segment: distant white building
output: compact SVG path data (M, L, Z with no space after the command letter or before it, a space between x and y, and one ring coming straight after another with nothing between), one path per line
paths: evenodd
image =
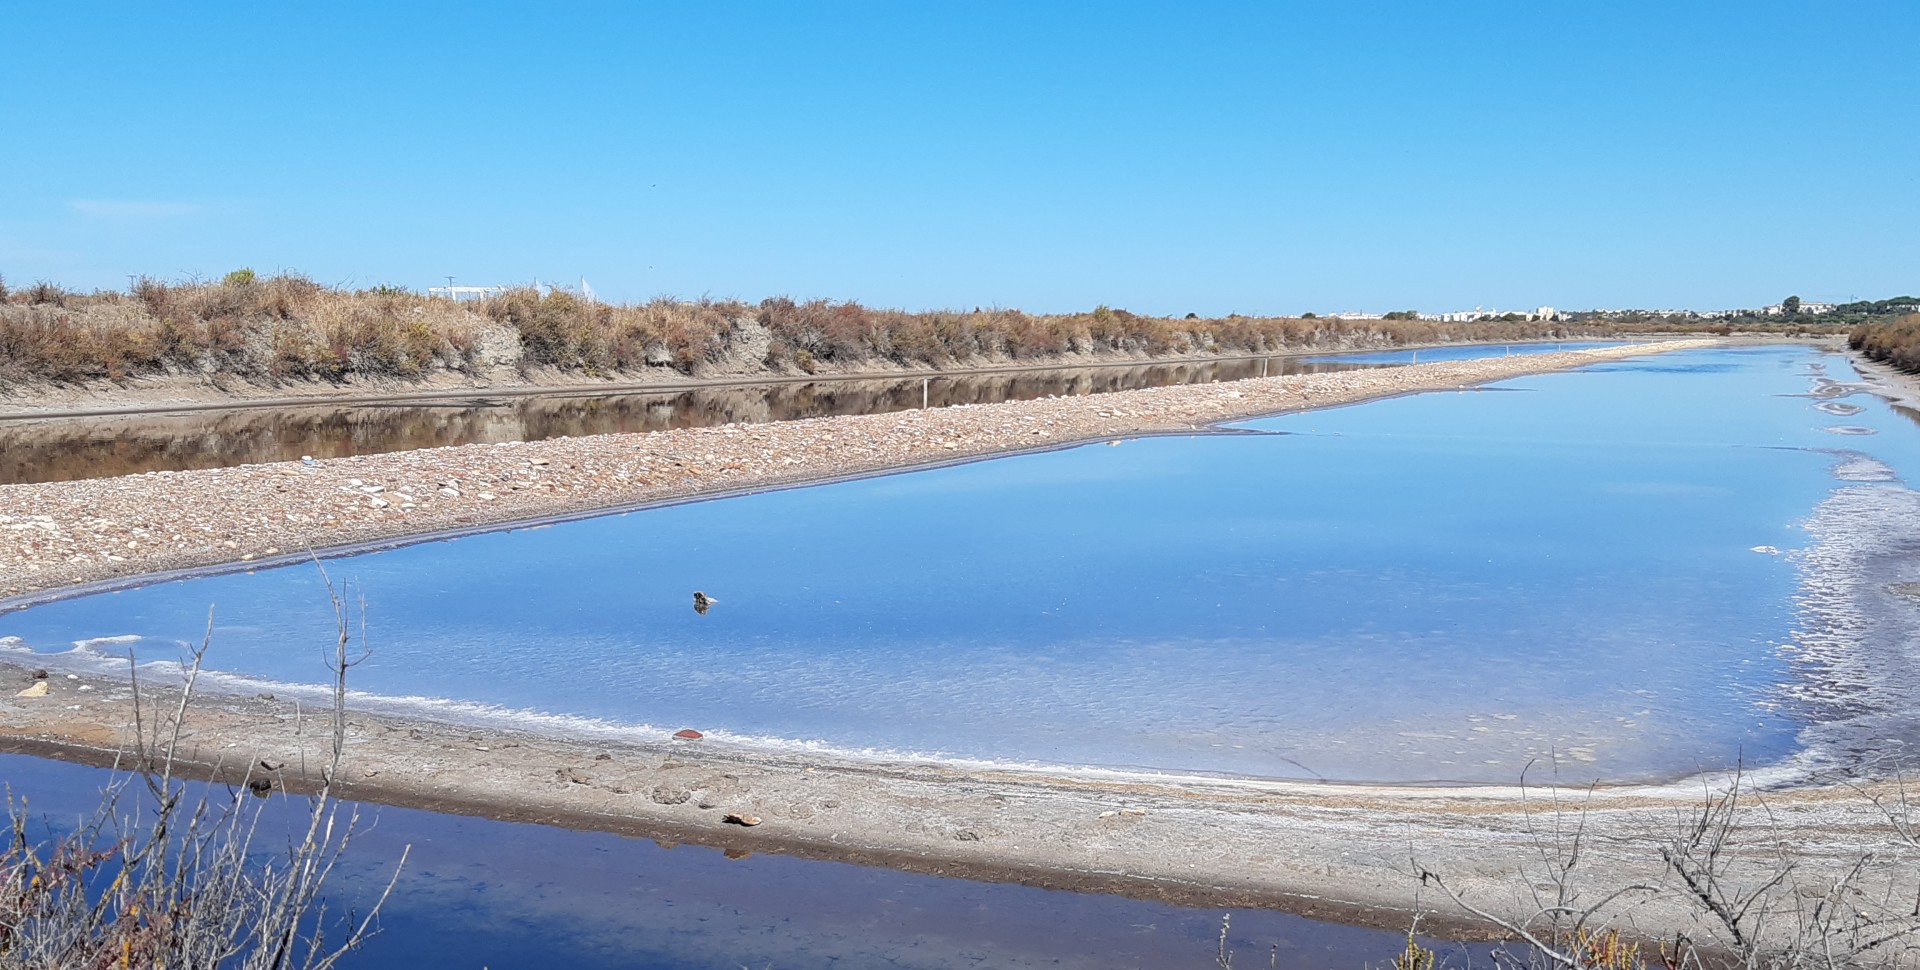
M1837 304L1822 302L1802 301L1799 305L1798 313L1808 315L1819 315L1832 312L1837 308ZM1761 313L1769 316L1784 315L1786 311L1784 303L1777 303L1762 308Z
M1423 320L1451 323L1465 323L1485 319L1497 318L1516 311L1504 311L1480 307L1477 307L1470 311L1458 311L1435 313L1422 313L1417 316ZM1560 314L1554 307L1542 306L1528 313L1522 314L1530 320L1548 321L1560 319Z
M463 301L486 299L504 294L510 288L505 286L465 286L453 285L450 281L448 286L430 287L427 291L429 295ZM577 287L560 284L543 283L536 278L532 282L532 287L543 297L555 292L564 292L589 302L599 302L597 295L584 276L579 278Z
M533 284L543 297L555 291L566 292L587 302L599 302L597 295L583 275L579 279L578 288L556 283L552 284L543 283L536 279Z
M506 291L506 287L494 286L459 286L451 285L441 287L430 287L427 292L429 296L447 298L461 301L486 299L500 295Z

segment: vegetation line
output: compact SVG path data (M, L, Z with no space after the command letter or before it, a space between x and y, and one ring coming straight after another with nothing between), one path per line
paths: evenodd
M398 288L336 289L290 273L264 278L242 269L217 282L171 283L143 277L126 292L79 294L45 282L15 291L0 280L0 388L76 384L170 374L245 381L266 386L371 378L411 381L445 373L606 378L807 375L898 367L941 369L1044 362L1075 356L1240 356L1411 345L1606 336L1644 332L1726 332L1724 322L1598 319L1577 323L1518 316L1462 324L1410 319L1349 320L1311 317L1154 317L1101 306L1084 313L1032 314L1010 309L910 312L828 300L659 300L620 306L525 287L467 303ZM1820 329L1802 318L1781 327Z

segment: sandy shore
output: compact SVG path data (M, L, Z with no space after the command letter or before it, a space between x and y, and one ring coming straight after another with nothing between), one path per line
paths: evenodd
M1068 888L1122 892L1196 904L1273 906L1309 915L1401 927L1413 912L1459 926L1460 910L1414 877L1416 864L1440 872L1482 907L1515 918L1535 912L1546 879L1541 849L1568 845L1550 834L1584 816L1582 873L1591 894L1637 882L1661 888L1614 901L1611 916L1655 936L1688 930L1710 940L1662 867L1657 846L1697 812L1709 782L1560 793L1561 809L1541 790L1309 784L1208 778L1046 774L917 763L841 761L665 737L615 741L535 736L502 724L460 725L357 711L350 715L346 795L371 801ZM924 412L383 455L332 461L0 488L0 585L18 607L75 583L126 582L160 570L231 565L429 533L806 482L1138 433L1189 432L1220 420L1477 383L1707 342L1689 342L1156 389ZM1867 876L1912 900L1920 874L1909 851L1885 851L1891 828L1875 800L1898 795L1885 783L1773 791L1746 811L1756 833L1735 874L1753 878L1789 846L1798 865L1789 895L1834 879L1868 850L1881 850ZM101 763L126 746L130 688L125 678L69 678L56 668L45 697L14 697L31 676L17 653L0 664L0 747ZM235 779L265 758L278 782L296 790L310 785L325 733L314 717L315 698L203 698L185 742L191 759ZM728 812L760 817L751 829L723 822Z
M1305 915L1397 929L1418 913L1425 929L1470 936L1483 928L1414 874L1418 865L1441 873L1479 907L1516 919L1533 913L1550 881L1541 852L1568 851L1574 825L1584 826L1580 882L1589 901L1614 888L1643 882L1661 891L1625 897L1609 908L1611 919L1655 937L1682 931L1713 940L1664 868L1657 851L1699 808L1713 779L1678 784L1554 792L1513 786L1411 787L982 770L919 762L846 761L668 737L618 741L540 736L502 726L456 724L350 712L342 794L365 801L613 832L735 850L768 851L1063 889L1113 892L1192 905L1273 907ZM1875 852L1866 880L1910 901L1918 887L1914 851L1889 848L1892 828L1875 799L1898 800L1891 783L1770 791L1741 814L1749 829L1731 878L1752 886L1788 852L1797 866L1787 897L1831 883L1857 859ZM190 713L183 754L230 784L261 776L295 792L313 789L328 737L323 696L203 697ZM131 745L131 692L126 678L51 676L46 697L15 697L32 675L16 658L0 661L0 750L110 765ZM143 682L149 712L169 705L176 692ZM761 819L751 829L724 821L729 812Z

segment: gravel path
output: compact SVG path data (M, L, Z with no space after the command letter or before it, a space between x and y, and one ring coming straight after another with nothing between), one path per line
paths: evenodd
M1369 370L1256 379L919 411L516 443L472 445L324 460L0 487L0 601L61 587L185 568L302 557L315 550L748 489L770 487L1141 433L1199 430L1223 420L1335 405L1421 390L1446 389L1646 353L1711 345L1712 341L1690 340Z

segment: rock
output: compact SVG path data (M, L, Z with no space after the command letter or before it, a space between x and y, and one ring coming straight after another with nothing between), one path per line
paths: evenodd
M757 816L749 814L737 813L727 813L723 818L723 822L748 827L760 825L762 820Z
M605 761L612 760L612 756L606 752L597 753L594 760L599 761Z
M970 829L961 829L953 832L953 838L958 841L971 842L976 842L981 840L981 836L976 830Z
M441 496L451 498L459 498L461 493L454 487L449 486L440 488L438 492Z
M15 696L22 697L38 697L47 696L49 692L49 686L47 682L43 680L37 681L32 685L18 692Z
M683 729L674 733L673 737L678 739L693 740L703 739L704 735L701 732L693 729Z
M678 805L683 804L690 800L692 796L689 790L676 786L663 785L654 787L649 797L653 802L664 805Z
M48 671L44 668L34 669L30 677L35 680L46 680L49 675Z
M265 778L256 777L248 780L247 787L250 792L257 797L264 797L272 791L273 785L272 781Z

